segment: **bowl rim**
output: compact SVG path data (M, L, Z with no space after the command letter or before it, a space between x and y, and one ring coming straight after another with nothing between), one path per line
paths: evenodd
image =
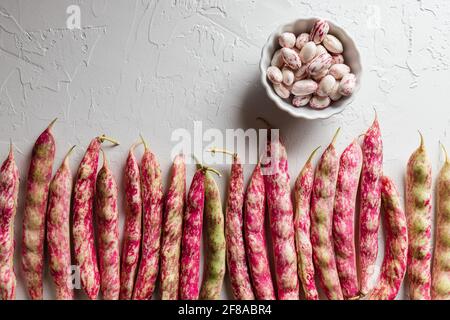
M361 55L351 34L331 19L327 19L318 17L308 17L306 18L298 18L289 22L281 24L270 34L261 50L260 61L259 66L261 74L261 81L270 99L276 104L278 108L288 113L292 116L298 118L302 118L310 120L321 119L327 119L342 112L345 108L347 106L351 104L360 88L361 84L361 80L363 73L363 69L361 59ZM322 110L316 110L309 108L296 108L292 106L287 107L285 101L275 93L273 88L267 79L266 70L267 66L262 63L266 60L266 56L269 55L269 46L273 44L273 39L280 34L283 28L290 25L294 25L300 21L320 20L318 19L323 19L327 21L332 28L338 28L340 32L344 34L348 41L352 43L355 50L354 54L359 62L360 68L355 89L352 95L346 97L345 103L338 107L333 108L332 106L326 109L333 110L327 113ZM317 112L311 113L311 110ZM299 110L304 110L301 112L297 111ZM269 61L272 59L269 56Z

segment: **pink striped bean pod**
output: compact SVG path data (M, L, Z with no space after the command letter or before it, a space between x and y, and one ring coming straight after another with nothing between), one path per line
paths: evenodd
M334 146L339 130L339 128L331 143L323 154L316 168L311 199L311 240L313 251L313 256L314 264L322 286L326 295L329 300L342 300L343 296L338 275L332 236L333 210L336 186L338 175L339 159Z
M143 209L143 222L142 251L141 258L133 295L133 299L138 300L147 300L151 299L154 291L159 269L160 243L161 239L163 195L161 171L159 164L153 152L152 153L142 138L145 148L144 154L141 161L141 178Z
M376 285L369 295L367 300L395 300L406 272L408 243L408 236L406 216L402 207L398 192L394 184L390 178L383 176L381 179L381 192L385 223L386 227L385 252L383 263L381 269L381 274Z
M66 155L60 167L55 174L50 184L47 214L47 249L49 257L49 262L50 272L54 282L56 291L56 299L61 300L72 300L74 297L73 287L71 285L71 259L70 236L70 210L73 181L72 175L69 164L69 156L75 146L73 146Z
M14 300L16 296L16 276L14 270L13 263L15 242L14 239L14 221L17 209L17 202L19 187L19 172L14 158L12 142L11 144L8 156L0 168L0 300Z
M104 300L118 300L120 292L120 264L119 241L118 210L117 204L118 196L118 188L116 182L107 162L105 153L102 149L103 159L103 165L97 175L96 188L96 211L98 235L97 238L99 261L100 280L102 296Z
M161 252L161 264L160 268L161 282L161 299L166 300L177 300L179 296L179 279L180 265L181 245L183 226L183 216L185 204L186 192L186 168L184 155L177 155L173 161L171 181L166 199Z
M244 232L247 258L249 262L249 270L253 285L255 295L257 300L274 300L276 299L266 246L265 223L266 199L265 192L264 179L262 175L260 163L258 163L254 170L249 184L247 188L244 206Z
M302 285L303 291L307 300L318 300L318 294L315 282L315 273L310 235L311 218L310 213L310 201L314 178L314 169L312 163L312 159L319 148L316 148L310 156L296 179L294 190L294 205L295 211L294 224L298 266L298 273L300 281Z
M23 222L22 249L22 266L24 278L28 293L31 299L35 300L39 300L43 299L43 283L42 279L43 275L44 261L45 223L48 195L49 186L52 176L52 170L55 153L55 141L52 132L52 128L56 118L37 139L33 148L26 187L26 198Z
M366 295L371 289L370 281L373 273L378 252L378 231L380 222L381 190L380 179L383 171L382 167L383 161L383 147L381 134L377 116L365 135L362 147L363 155L363 162L360 187L360 193L361 197L360 206L360 219L359 223L360 231L359 238L360 260L360 290L362 295Z
M408 235L409 241L407 274L409 279L409 295L411 300L431 300L431 270L432 248L432 179L432 171L431 164L426 151L422 134L420 134L421 138L421 142L419 147L411 156L408 162L406 177L406 213L408 225Z
M288 163L286 150L280 140L270 142L275 139L268 139L268 149L267 158L262 162L266 168L270 167L272 172L264 174L264 179L266 191L271 233L276 274L278 300L299 300L299 285L297 271L297 259L295 245L295 235L293 222L294 216L290 190L290 179L288 171Z
M363 157L361 148L355 139L343 152L340 159L334 206L333 221L333 236L335 251L337 268L343 295L345 299L357 299L359 295L359 286L357 274L355 246L354 237L355 233L354 229L356 200L361 172Z
M116 141L104 136L100 136L95 138L91 141L79 166L77 173L73 191L73 224L72 228L75 260L76 264L79 268L81 281L81 285L88 297L92 300L96 300L100 287L100 276L98 268L97 254L94 242L93 215L94 198L95 192L99 153L102 142L106 140L118 145Z
M200 253L203 219L205 184L205 170L200 166L197 170L192 180L187 199L187 204L183 220L182 247L181 253L180 284L180 300L198 300L199 296L199 283Z
M138 266L142 232L142 201L141 192L140 171L138 163L134 155L134 150L137 144L133 144L130 149L127 158L124 171L125 204L126 214L124 232L124 238L122 246L120 286L120 300L130 300L132 297L135 279Z
M431 297L434 300L450 300L450 161L447 153L444 147L443 147L445 154L445 162L438 176L437 189L437 201L436 224L436 232L435 245L432 276Z

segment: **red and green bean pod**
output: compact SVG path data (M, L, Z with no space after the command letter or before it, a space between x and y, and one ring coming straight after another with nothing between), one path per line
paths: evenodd
M339 168L336 189L333 218L333 238L334 242L337 268L343 295L345 299L356 299L359 295L359 286L357 274L355 245L354 238L355 233L354 229L356 201L362 165L363 157L361 148L355 139L344 151L340 158Z
M308 300L318 300L318 293L315 282L315 273L312 248L310 237L311 218L310 211L310 202L314 179L314 169L312 163L312 159L318 148L317 148L310 156L296 179L294 190L294 207L295 211L294 222L295 236L297 253L298 267L298 273L305 297Z
M44 258L45 224L49 185L52 178L52 170L55 153L55 141L52 132L52 128L56 118L37 139L33 148L28 174L26 189L25 205L23 221L22 252L22 266L24 278L28 293L31 299L35 300L39 300L43 299L43 280Z
M161 252L160 281L161 293L161 299L166 300L177 300L179 296L179 281L180 263L183 216L185 206L186 190L186 168L184 155L178 155L174 158L173 162L170 186L166 197Z
M16 277L13 264L15 242L14 239L14 221L17 209L17 202L19 187L19 172L14 158L12 142L11 142L9 153L6 159L3 163L0 169L0 300L14 300L16 296Z
M297 272L297 260L295 244L295 235L293 222L294 216L290 190L290 179L288 171L288 162L286 150L284 146L279 139L272 138L268 140L266 160L262 162L267 172L263 172L266 191L274 258L277 286L278 300L299 300L299 284Z
M405 213L401 205L400 197L394 184L390 178L383 176L381 179L381 191L382 201L386 231L384 260L381 269L381 273L377 283L368 296L368 300L394 300L397 295L404 278L406 272L408 244L408 238L407 223Z
M60 167L55 174L50 184L47 214L47 247L49 258L49 262L50 272L54 282L56 291L56 299L61 300L72 300L74 297L74 292L71 283L71 259L70 236L70 211L73 180L69 164L69 156L75 146L68 151Z
M431 270L432 248L432 170L430 161L427 155L424 143L423 137L420 133L421 137L421 143L419 147L411 156L408 162L406 177L406 213L408 225L408 235L409 241L407 274L409 279L409 295L411 300L431 300Z
M238 300L255 300L252 288L247 265L243 233L243 216L242 214L244 198L244 178L242 165L237 155L234 153L231 171L230 180L228 188L228 193L225 217L226 224L225 225L226 249L227 253L227 262L231 285L231 288L234 298Z
M117 203L118 197L118 188L113 175L108 165L105 153L102 149L103 157L103 165L97 175L96 188L96 213L98 234L97 238L99 261L99 267L101 283L101 291L104 300L118 300L120 292L120 265L118 211Z
M144 142L145 150L141 162L141 179L143 210L143 220L142 251L141 258L133 295L133 299L140 300L147 300L152 298L159 269L160 243L161 239L163 195L161 171L159 164L154 154Z
M244 205L244 233L247 257L249 264L249 270L253 286L256 299L261 300L276 300L275 293L266 246L265 223L266 200L264 180L259 162L255 168L247 188Z
M316 168L311 199L311 242L313 250L313 258L316 271L325 294L329 300L343 300L343 295L337 270L335 254L333 243L332 231L333 219L333 211L339 164L339 158L336 152L334 145L339 129L332 142L324 152Z
M124 173L125 205L126 214L124 230L124 238L122 246L121 266L120 287L120 300L130 300L132 297L135 279L138 266L142 232L142 201L141 192L140 171L138 163L134 155L134 150L137 144L133 144L129 150L125 166Z
M362 295L366 295L370 290L370 281L375 269L375 264L378 252L378 233L380 221L381 191L381 187L380 180L383 173L382 165L383 163L383 150L382 139L379 124L377 116L372 125L365 134L362 147L363 155L363 162L360 187L361 200L360 203L360 231L359 238L360 260L360 270L361 274L360 281L360 290Z

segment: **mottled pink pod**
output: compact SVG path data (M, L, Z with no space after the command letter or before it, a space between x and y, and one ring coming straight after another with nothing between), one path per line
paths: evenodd
M375 264L378 252L378 233L380 221L381 191L380 179L382 175L383 149L381 134L377 116L373 124L366 133L362 147L363 155L363 162L360 187L360 219L359 224L360 232L359 236L360 258L360 290L362 295L366 295L370 291L371 285L370 286L371 277L374 272Z
M306 162L303 168L300 172L296 180L294 190L294 207L295 211L294 224L296 245L298 266L298 274L306 300L318 300L318 294L315 282L315 273L310 235L311 218L310 213L310 202L314 178L314 169L312 163L312 158L319 148L316 148Z
M244 232L247 258L249 263L249 270L253 285L255 295L257 300L274 300L276 299L266 246L265 223L266 199L264 181L259 162L255 168L247 188L244 205Z
M141 192L140 171L138 163L134 155L134 149L137 144L133 144L129 151L124 170L125 206L126 214L125 221L121 260L120 295L120 300L130 300L132 297L139 259L142 233L142 201Z
M186 208L183 220L182 249L181 254L180 283L180 300L198 300L199 292L200 252L203 220L204 198L204 191L205 173L203 169L198 168L192 180L188 194Z
M161 293L161 299L166 300L176 300L179 296L179 282L180 262L183 216L185 204L186 192L186 168L184 155L177 155L173 161L171 180L165 204L165 210L161 251L160 281Z
M161 171L159 164L154 154L144 142L145 147L145 151L141 161L141 180L143 207L143 220L142 251L141 258L133 295L133 299L138 300L150 300L153 294L159 270L160 244L161 239L163 195Z
M334 242L337 268L343 295L345 299L354 299L358 297L359 293L359 285L357 275L356 258L354 237L355 233L354 229L356 200L361 172L363 157L361 147L355 139L343 152L340 159L334 206L333 221L333 238Z
M447 153L444 147L443 147L445 154L445 163L440 172L438 177L437 188L437 202L436 225L436 233L433 266L432 279L431 296L433 300L450 300L450 227L450 161Z
M293 221L294 215L290 189L290 179L288 171L288 163L286 150L280 140L272 138L268 140L266 159L262 162L264 170L263 172L266 191L274 258L277 286L278 300L299 300L299 285L297 271L297 259L295 245L295 235Z
M30 298L34 300L39 300L43 299L43 278L44 259L45 223L48 195L49 186L52 176L52 170L55 153L55 141L51 131L56 118L37 139L33 148L26 187L25 207L23 221L22 250L22 266L25 282Z
M407 225L406 218L400 199L398 192L394 184L390 178L384 176L381 179L381 192L386 230L385 249L384 259L381 269L381 273L377 283L368 296L368 300L394 300L398 293L406 272L408 243Z
M117 202L118 198L118 189L117 184L108 164L105 153L102 149L103 157L103 165L97 175L96 188L96 205L97 231L98 233L97 238L99 261L99 267L101 283L101 291L104 300L118 300L120 292L120 264L119 241L118 210Z
M0 168L0 300L14 300L16 296L16 276L14 270L13 263L15 242L14 239L14 221L17 209L17 202L19 187L19 172L14 158L12 142L11 144L8 156Z
M47 214L47 228L46 232L47 240L47 249L49 257L49 263L50 273L53 279L56 291L56 299L61 300L73 300L74 294L72 284L70 236L70 210L73 181L72 175L69 164L69 156L75 146L73 146L66 155L60 167L55 174L50 184Z
M248 270L244 244L243 229L243 217L242 213L244 198L244 178L242 165L238 156L234 153L232 163L226 208L225 217L226 224L225 225L226 251L227 263L231 285L232 292L235 299L240 300L253 300L255 299L251 284L250 278Z
M431 270L432 248L432 173L431 164L426 151L422 134L420 134L421 138L420 146L411 156L408 162L406 177L406 206L405 206L408 225L408 235L409 241L407 274L409 279L409 295L411 300L431 300Z
M100 276L98 268L97 254L94 242L93 215L94 198L95 192L99 153L102 141L107 140L117 145L117 142L104 136L100 136L95 138L91 141L79 166L76 177L73 193L73 239L75 260L76 264L79 268L82 287L89 298L92 300L96 299L100 288Z
M339 130L339 128L335 136L330 144L323 154L316 168L311 199L311 240L313 251L313 258L316 271L325 294L329 300L342 300L343 296L338 275L332 236L333 210L338 173L339 163L339 159L334 146Z

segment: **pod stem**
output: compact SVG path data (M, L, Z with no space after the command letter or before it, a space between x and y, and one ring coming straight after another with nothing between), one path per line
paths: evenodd
M375 114L375 118L373 119L378 120L378 115L377 111L375 107L373 107L374 112Z
M306 162L306 163L310 163L312 160L314 156L321 147L322 146L318 146L317 148L313 150Z
M76 145L73 145L68 151L65 156L65 159L68 158L73 151L76 147Z
M445 155L445 163L450 163L450 162L447 151L445 147L441 141L439 142L442 149Z
M220 177L222 177L221 173L217 170L211 167L203 166L201 166L201 170L213 172L214 173Z
M236 157L237 155L237 153L234 153L225 149L216 148L212 148L206 151L213 153L214 155L216 152L219 153L227 154L231 156Z
M53 127L55 123L58 119L59 118L56 118L52 120L48 126L46 130L51 130Z
M270 129L274 128L273 127L272 124L262 117L258 116L256 119L256 120L260 120L261 121Z
M141 144L143 144L143 143L142 141L138 141L134 143L133 143L130 148L130 151L133 152L135 148Z
M331 140L331 145L334 145L341 130L341 128L339 127L336 132L334 136L333 137L332 142Z
M141 139L142 144L144 145L144 149L147 150L148 150L148 145L144 138L143 139L143 135L141 134L139 134L139 135Z
M104 134L99 137L99 138L102 143L105 141L108 141L117 146L118 144L119 146L119 142L116 140L107 136Z
M418 132L420 136L420 144L419 148L420 150L424 150L425 147L423 134L422 134L420 130L418 130Z
M105 151L104 151L102 147L101 149L103 160L103 167L106 167L104 168L108 167L108 164Z

